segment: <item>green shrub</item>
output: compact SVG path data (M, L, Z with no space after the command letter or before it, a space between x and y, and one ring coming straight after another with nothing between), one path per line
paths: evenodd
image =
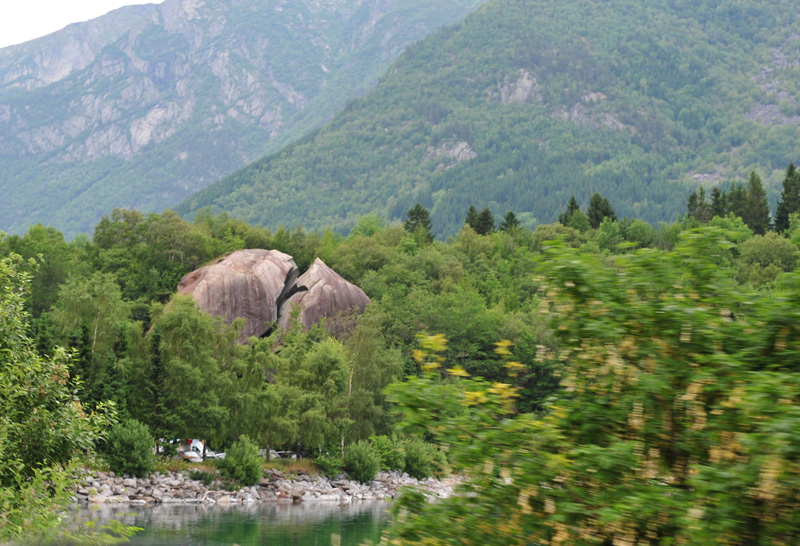
M325 455L317 456L314 461L315 465L319 468L324 475L330 477L334 477L342 472L343 468L343 459L336 457L330 457Z
M153 453L154 440L146 426L138 421L130 419L114 426L109 435L107 443L106 458L111 469L118 473L129 474L136 476L144 476L151 472L155 461Z
M383 470L394 470L403 471L405 464L405 457L402 445L396 438L390 438L386 436L371 436L370 441L371 445L378 455L380 460L380 468Z
M344 456L344 467L350 477L362 483L368 483L372 481L377 473L380 469L380 459L378 454L370 443L362 440L347 447Z
M438 477L444 476L450 473L450 466L445 453L438 448L434 448L433 455L433 461L434 475Z
M225 459L219 460L218 467L222 476L230 485L247 486L255 484L260 481L263 474L263 461L258 452L258 447L245 435L243 435L227 450Z
M192 480L202 481L205 486L210 486L218 476L217 472L213 470L199 470L195 469L190 471L189 476Z
M405 461L404 471L412 477L419 479L423 479L432 476L435 470L436 452L436 448L432 445L418 438L412 438L404 441Z

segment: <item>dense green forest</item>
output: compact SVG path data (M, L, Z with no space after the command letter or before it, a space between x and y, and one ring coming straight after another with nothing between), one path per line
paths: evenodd
M451 237L459 231L464 211L471 203L484 202L496 216L514 210L525 226L552 222L572 193L584 207L595 191L611 199L619 215L655 222L676 220L689 194L701 182L710 187L746 177L753 168L762 173L770 201L774 206L784 165L798 139L798 19L784 16L795 11L792 2L673 2L504 0L489 2L466 19L409 48L371 93L353 102L327 126L190 197L176 209L183 215L211 205L254 224L349 231L361 215L373 212L398 220L417 201L432 212L434 233Z
M527 229L511 211L499 223L482 203L462 210L462 229L445 242L431 236L436 216L420 205L408 209L404 225L366 214L348 234L255 227L222 213L200 212L191 224L169 210L160 215L117 209L100 221L92 236L66 241L59 231L39 225L0 240L2 357L0 450L11 457L0 466L4 518L24 520L19 512L42 514L67 498L62 495L33 502L30 493L46 469L103 446L111 423L133 419L143 422L152 438L207 438L213 448L226 448L244 434L263 447L288 449L328 461L367 438L420 437L441 447L438 466L466 473L469 495L424 508L413 492L397 503L406 509L389 534L399 544L480 544L542 543L609 544L621 537L645 544L667 544L674 535L691 544L782 544L800 530L796 507L800 482L797 356L800 352L797 257L800 238L800 177L792 164L785 171L777 217L786 214L788 225L776 232L758 174L708 199L698 190L680 221L655 227L639 219L619 218L611 200L596 193L585 210L572 198L560 205L559 222ZM200 311L190 298L174 293L178 279L198 266L241 247L277 249L293 255L302 271L317 257L366 291L372 302L348 332L335 336L321 326L306 332L296 323L265 338L237 344L239 321L229 325ZM69 484L68 476L53 469L54 483ZM448 518L448 534L433 517ZM42 432L48 421L60 425Z

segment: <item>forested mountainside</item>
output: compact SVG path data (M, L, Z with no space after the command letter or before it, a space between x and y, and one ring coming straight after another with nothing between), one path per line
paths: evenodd
M364 92L407 46L443 26L458 21L483 0L458 0L432 3L419 0L305 0L260 2L256 0L166 0L162 4L125 8L28 43L0 50L0 187L0 229L21 232L34 222L47 222L69 235L88 230L112 207L134 207L144 210L162 210L210 183L330 119L349 98Z
M417 201L430 209L435 232L451 236L461 227L468 206L489 207L497 217L513 209L527 225L553 221L573 192L583 206L596 191L612 200L618 214L654 222L674 220L683 211L689 193L701 183L707 187L745 178L752 169L760 173L774 202L785 165L792 160L800 134L797 98L800 87L800 16L795 2L715 1L612 1L493 0L462 22L439 32L406 51L372 92L353 102L320 131L224 179L186 200L176 209L184 215L210 205L260 225L350 228L359 215L371 212L398 219Z

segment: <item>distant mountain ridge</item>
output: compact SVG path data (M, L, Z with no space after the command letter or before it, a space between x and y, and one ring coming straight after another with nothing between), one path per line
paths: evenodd
M573 193L584 206L595 191L609 198L619 216L639 217L652 222L669 221L684 213L687 195L700 183L710 186L745 179L752 168L762 173L774 203L783 171L791 160L797 162L800 137L800 11L796 3L784 0L767 4L753 0L677 2L670 0L635 2L627 0L491 0L464 20L407 49L375 89L351 104L318 132L198 192L176 208L184 215L209 206L260 225L317 228L332 226L346 232L360 215L372 212L397 220L417 201L430 209L435 232L446 237L457 232L470 205L490 208L497 217L512 209L528 224L554 221Z
M436 29L462 18L484 0L454 0L434 3L418 0L168 0L159 5L132 6L28 43L0 50L0 168L0 230L20 231L36 221L53 225L69 234L88 230L114 206L158 211L329 119L350 98L364 92L403 49Z
M104 47L117 40L137 23L157 10L155 3L122 7L102 16L83 23L72 24L52 34L17 45L0 48L0 97L7 97L15 91L27 91L54 83L89 65Z

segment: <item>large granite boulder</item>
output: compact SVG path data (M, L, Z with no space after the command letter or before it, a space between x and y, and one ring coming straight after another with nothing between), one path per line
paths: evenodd
M279 314L279 324L283 329L287 325L294 305L299 307L299 322L308 330L324 318L328 319L327 327L335 333L348 328L354 313L361 313L370 301L367 295L360 288L344 279L324 263L321 259L317 258L307 272L297 279L293 293L283 302Z
M226 257L183 276L178 286L179 293L192 295L200 308L212 315L225 318L229 323L241 316L247 320L239 340L244 341L251 336L259 337L268 332L278 317L281 306L295 283L298 273L298 269L292 257L287 254L274 250L251 249L236 251Z

